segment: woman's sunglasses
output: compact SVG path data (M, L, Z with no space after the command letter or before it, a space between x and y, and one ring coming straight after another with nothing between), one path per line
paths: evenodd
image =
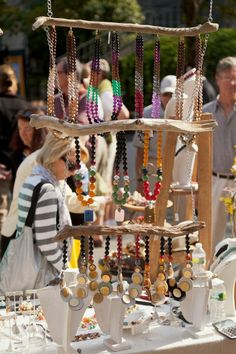
M66 156L62 156L61 159L62 160L64 161L66 165L68 170L71 171L72 171L76 170L77 166L76 168L76 163L73 162L67 159Z

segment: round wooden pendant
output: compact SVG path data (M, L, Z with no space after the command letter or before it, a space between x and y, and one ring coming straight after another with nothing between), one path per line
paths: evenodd
M169 290L170 290L176 287L177 283L175 278L169 278L167 281L168 286Z
M166 278L165 274L163 272L159 272L157 276L157 279L161 281L164 281Z
M67 287L63 287L60 291L61 296L64 301L68 302L72 296L72 292L70 288Z
M83 274L85 274L87 271L87 266L85 265L81 265L79 268L79 272Z
M77 276L77 281L79 285L85 285L87 282L87 276L84 274L79 273Z
M76 290L76 295L79 299L83 299L87 297L88 294L87 291L86 287L80 286L81 287L77 287Z
M104 297L100 292L98 292L94 295L93 300L93 302L97 304L99 304L103 301Z
M193 274L193 271L191 267L186 267L184 268L183 268L182 272L182 276L188 279L192 278Z
M92 263L89 265L89 271L91 272L96 270L96 265Z
M89 285L89 289L92 291L94 291L98 289L98 282L95 280L94 280L90 282Z
M157 305L157 304L160 305L165 303L166 299L167 298L163 295L155 293L154 293L152 294L151 295L151 302Z
M155 289L157 294L161 295L165 295L168 290L168 286L166 281L163 281L157 280L154 284Z
M190 279L185 278L181 278L179 281L178 286L183 292L187 292L191 290L193 285L192 280Z
M142 291L142 287L140 285L130 284L128 288L128 292L130 297L133 299L134 299L140 295L141 295Z
M113 290L112 285L109 283L105 282L101 282L98 287L100 292L103 296L107 296L111 294Z
M136 285L138 285L142 284L143 280L143 278L142 274L138 272L134 272L132 275L132 279L131 277L133 283Z
M185 299L186 295L187 294L180 289L181 288L175 287L177 288L173 289L172 294L173 298L178 301L183 301Z
M111 281L112 277L111 273L107 272L102 272L101 277L102 281L107 283Z
M130 307L130 306L134 306L135 304L135 300L132 298L127 294L126 294L124 295L123 295L121 299L124 304Z
M73 296L73 298L72 296L68 303L69 306L72 311L78 311L82 309L84 305L84 304L83 300Z
M98 278L98 272L95 270L91 271L90 271L88 275L88 276L90 280L94 280Z

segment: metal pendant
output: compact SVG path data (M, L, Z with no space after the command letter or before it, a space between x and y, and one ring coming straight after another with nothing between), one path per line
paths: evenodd
M103 296L107 296L111 294L113 290L112 285L108 282L101 282L98 286L99 291Z
M130 297L133 299L134 299L139 296L141 295L142 291L142 287L139 285L134 284L130 284L128 288L128 292Z
M84 302L83 300L78 298L79 297L72 296L68 303L69 307L72 311L77 311L81 310L84 306Z

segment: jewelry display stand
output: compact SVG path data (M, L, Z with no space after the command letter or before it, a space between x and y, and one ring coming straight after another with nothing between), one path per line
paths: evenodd
M186 298L180 304L181 310L185 319L189 322L192 323L192 327L189 328L190 332L196 337L205 336L206 334L205 327L207 320L207 309L209 294L209 281L212 275L211 271L206 273L205 277L200 278L193 281L193 287L190 291L186 293Z
M226 257L214 268L214 272L218 275L218 277L224 281L224 283L226 290L225 311L226 316L232 316L234 317L236 313L235 310L235 306L234 293L236 278L236 254L230 254Z
M109 349L113 351L117 351L126 350L131 348L131 344L125 340L122 336L123 330L123 324L125 312L125 306L122 302L120 298L117 296L113 296L107 299L110 304L109 309L109 320L110 326L109 333L110 337L105 339L104 338L104 343ZM96 312L96 306L95 308L95 314ZM98 320L99 325L100 327L100 323Z
M77 311L72 311L69 307L67 303L61 298L60 291L60 285L56 286L50 286L40 289L38 289L37 294L43 309L47 324L52 338L55 343L62 347L62 348L66 354L74 353L73 348L69 345L75 336L84 314L92 299L92 292L88 291L88 296L84 300L84 306L81 310ZM68 285L70 284L71 276L71 269L69 272L65 271L65 279ZM73 289L73 284L69 286ZM78 272L74 269L75 274Z
M211 198L211 141L212 129L217 125L210 114L204 114L195 121L186 121L179 119L157 119L145 118L100 122L94 124L82 125L60 120L56 117L31 115L31 125L38 128L46 126L59 132L66 136L77 137L108 132L141 131L147 130L152 131L161 129L168 131L163 156L163 163L162 167L163 175L162 186L155 209L155 225L146 224L142 225L136 224L121 225L112 227L91 225L71 227L67 226L57 234L55 241L63 240L70 237L80 238L80 236L137 234L150 236L150 280L154 282L158 268L159 238L164 236L173 237L187 234L205 228L204 232L200 232L200 239L209 258L211 257L211 208L210 204ZM199 221L180 226L164 227L170 185L172 181L172 175L177 138L181 134L194 136L199 134L198 140L199 148L198 170L199 174L199 192L198 199ZM42 289L38 292L53 339L62 346L67 353L71 353L70 342L74 336L84 313L92 298L90 291L82 310L74 312L69 309L68 305L60 297L60 292L58 287ZM181 37L190 36L197 36L203 33L216 32L219 26L209 21L205 24L190 28L168 28L146 25L129 24L61 19L49 17L38 17L33 26L34 30L40 27L57 26L72 28L82 28L99 31L110 31L161 34L172 35ZM125 307L120 298L116 296L112 296L105 299L103 303L94 305L99 327L111 337L104 340L104 344L112 351L118 351L128 349L132 346L122 339L123 323Z

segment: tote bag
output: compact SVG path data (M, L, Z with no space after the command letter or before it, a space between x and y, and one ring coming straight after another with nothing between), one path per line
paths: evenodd
M50 264L35 243L32 227L37 202L41 187L46 181L39 183L34 189L32 197L31 206L23 229L20 235L15 239L11 240L0 264L0 293L3 293L11 291L34 289L46 286L53 278L58 275L58 271Z

